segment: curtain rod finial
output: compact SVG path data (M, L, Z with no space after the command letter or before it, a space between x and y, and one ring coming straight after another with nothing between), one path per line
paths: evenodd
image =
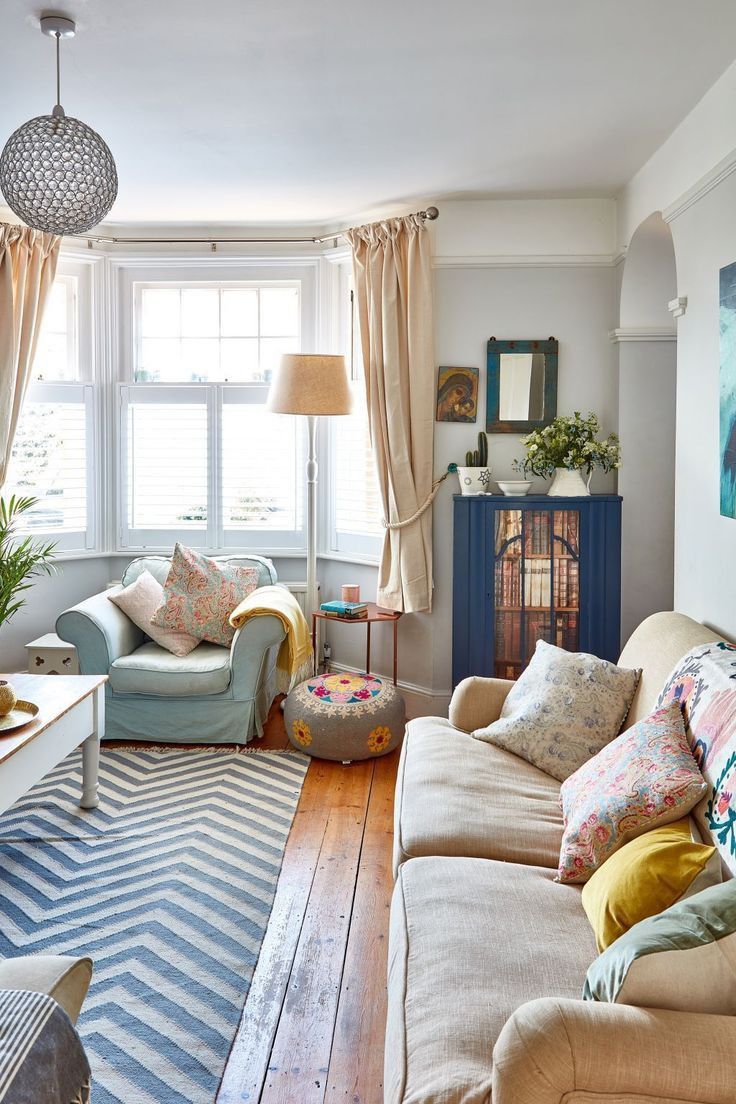
M427 220L432 221L436 220L439 215L439 209L435 206L429 206L424 212L424 216Z

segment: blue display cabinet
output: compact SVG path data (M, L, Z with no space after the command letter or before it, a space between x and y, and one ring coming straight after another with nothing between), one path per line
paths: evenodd
M569 498L532 495L522 497L454 495L453 628L453 685L471 674L516 679L533 655L537 640L542 639L569 650L589 652L615 662L620 652L621 498L613 494Z

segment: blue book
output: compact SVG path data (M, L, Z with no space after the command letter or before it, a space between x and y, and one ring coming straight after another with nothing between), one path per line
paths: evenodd
M367 610L367 603L363 602L346 602L337 600L326 602L321 604L321 610L327 612L339 615L352 615Z

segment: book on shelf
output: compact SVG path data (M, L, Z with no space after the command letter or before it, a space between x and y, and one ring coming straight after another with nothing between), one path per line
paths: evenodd
M345 617L356 616L362 613L367 614L367 603L363 602L347 602L339 600L334 600L322 603L320 607L321 611L330 614L337 616Z

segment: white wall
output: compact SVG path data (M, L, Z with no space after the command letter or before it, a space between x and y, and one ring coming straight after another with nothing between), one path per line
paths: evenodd
M40 576L28 593L27 604L0 630L0 671L18 671L26 669L26 655L24 645L44 634L53 631L56 618L63 610L104 588L108 580L108 562L104 557L70 561L59 561L53 577Z
M736 176L730 176L672 222L678 273L678 293L688 297L687 312L678 325L675 587L676 607L732 638L736 638L736 590L733 567L736 562L736 520L719 516L719 268L736 261Z

